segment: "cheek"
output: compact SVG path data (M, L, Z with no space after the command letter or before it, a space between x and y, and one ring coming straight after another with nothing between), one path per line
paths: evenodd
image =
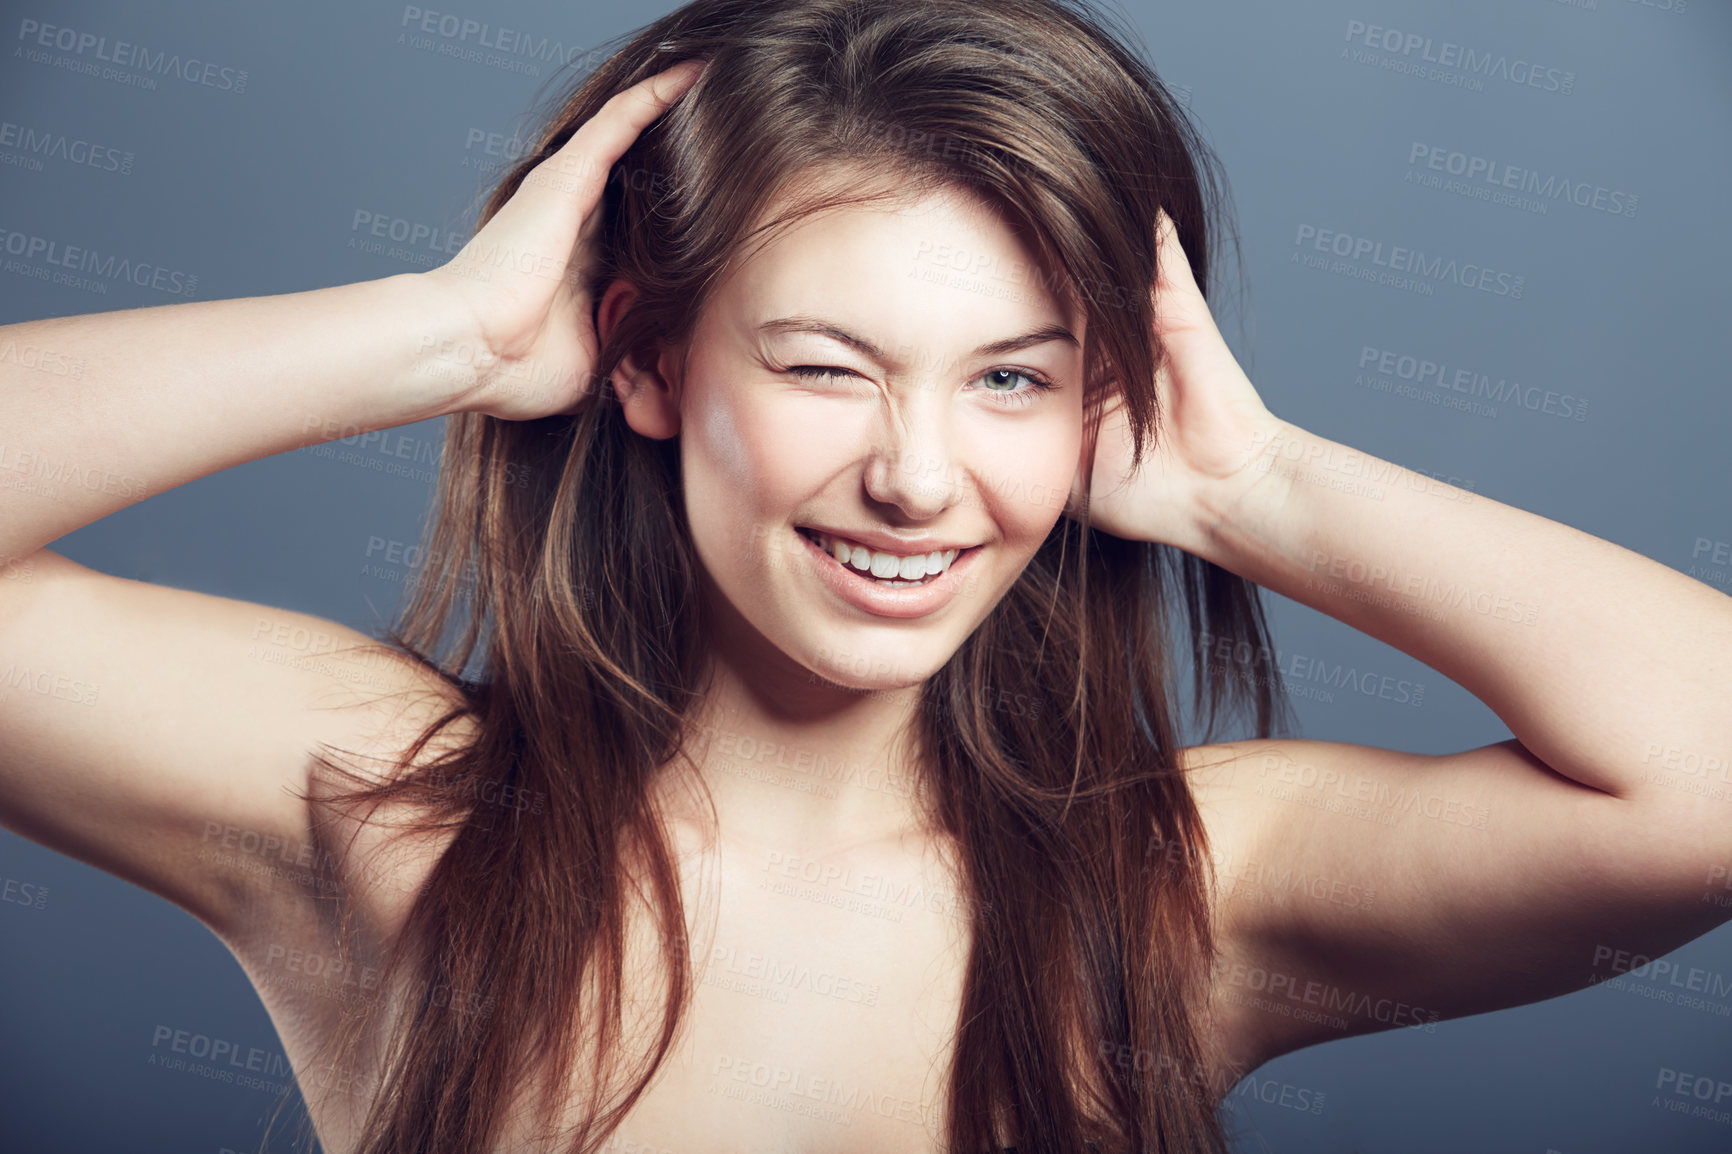
M1082 436L1080 421L1031 422L1020 429L995 428L990 442L980 444L978 458L983 465L980 483L981 495L1006 538L1038 546L1061 515L1077 473Z
M695 537L700 541L724 531L734 543L754 541L781 528L800 504L822 485L824 475L834 470L821 451L826 439L816 411L801 412L798 407L751 402L740 390L704 388L690 392L682 416L681 450L685 497ZM722 555L705 548L714 558Z

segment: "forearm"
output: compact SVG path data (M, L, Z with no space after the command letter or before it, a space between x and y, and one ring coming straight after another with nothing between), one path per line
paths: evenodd
M1465 687L1488 705L1531 752L1560 773L1606 792L1630 797L1667 770L1728 775L1732 751L1732 599L1655 561L1576 529L1431 479L1287 424L1264 449L1255 479L1200 516L1194 549L1211 561L1397 647Z
M71 531L146 497L234 465L302 446L417 421L449 412L474 376L450 349L464 338L462 317L439 288L416 275L401 276L292 294L182 304L43 320L0 328L0 565L26 556Z

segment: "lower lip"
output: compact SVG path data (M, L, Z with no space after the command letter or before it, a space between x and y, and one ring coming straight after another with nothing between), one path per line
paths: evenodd
M915 618L934 612L954 598L961 588L966 571L970 568L981 547L974 546L960 553L942 575L918 586L890 587L845 566L803 533L795 532L815 558L817 575L840 597L855 607L875 615L898 618Z

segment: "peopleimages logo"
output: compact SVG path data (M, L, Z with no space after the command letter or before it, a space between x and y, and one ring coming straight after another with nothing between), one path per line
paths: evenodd
M1531 205L1512 195L1507 202L1545 215L1548 202L1566 201L1573 205L1613 215L1635 218L1639 199L1635 194L1553 174L1543 175L1537 170L1416 141L1409 151L1407 182L1446 187L1441 178L1427 179L1429 172L1460 178L1464 188L1480 199L1515 193L1535 198Z
M153 51L145 46L84 31L25 18L20 21L17 40L21 42L20 52L36 63L53 63L42 50L55 50L83 61L100 62L156 76L172 76L188 83L239 94L244 92L248 79L248 71L166 51Z
M1365 384L1368 374L1449 391L1486 402L1514 406L1568 420L1584 421L1588 412L1589 401L1576 395L1500 377L1493 379L1491 375L1476 368L1453 366L1443 361L1399 351L1363 345L1358 360L1359 377L1355 383Z
M1495 295L1522 299L1526 277L1472 262L1464 262L1412 248L1301 223L1295 237L1292 261L1370 279L1388 277L1399 286L1429 288L1433 282L1448 282ZM1307 249L1340 258L1334 265L1299 250ZM1362 262L1368 262L1374 268L1366 268Z
M198 276L186 272L110 254L103 254L92 248L64 244L59 241L13 230L0 226L0 254L22 259L4 264L5 271L32 276L30 262L40 261L54 269L35 268L38 277L101 293L106 293L106 282L126 282L172 295L190 297L197 291ZM56 274L53 270L70 270Z
M75 165L130 175L135 158L132 152L55 132L0 120L0 149L15 149L22 155L13 159L0 152L0 163L17 164L22 161L34 162L19 165L39 170L42 158L58 160Z
M1572 94L1576 73L1495 52L1481 50L1449 41L1436 41L1432 37L1349 19L1344 39L1349 43L1342 50L1343 58L1435 79L1442 78L1431 74L1447 68L1462 79L1495 79L1565 95ZM1426 69L1423 65L1437 65L1436 69Z
M397 44L476 63L480 63L532 76L540 76L542 64L565 67L582 58L593 67L597 51L578 44L568 44L555 37L544 36L447 12L435 11L412 5L404 5Z

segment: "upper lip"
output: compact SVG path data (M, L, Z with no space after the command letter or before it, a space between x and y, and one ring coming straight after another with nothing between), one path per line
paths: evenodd
M918 554L940 553L955 549L959 552L972 547L974 543L947 540L931 537L906 537L874 530L851 530L813 524L797 526L855 542L872 550L907 556Z

